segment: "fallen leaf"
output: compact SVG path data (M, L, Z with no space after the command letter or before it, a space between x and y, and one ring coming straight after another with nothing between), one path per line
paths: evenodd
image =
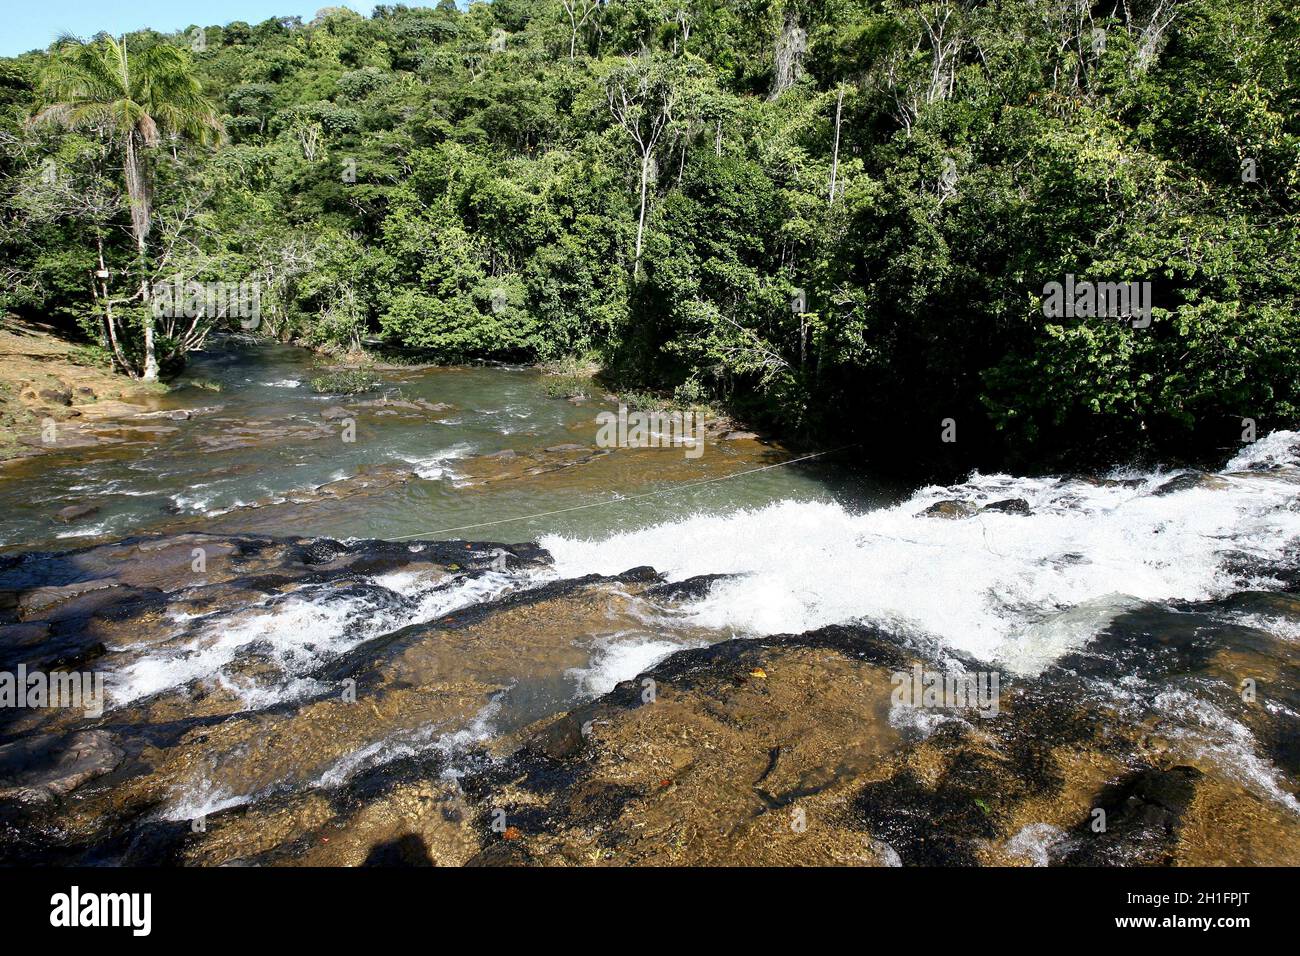
M504 831L503 836L505 840L517 840L522 838L522 833L517 827L511 826Z
M750 676L759 679L766 679L767 675L764 669L760 667L757 667L749 672Z

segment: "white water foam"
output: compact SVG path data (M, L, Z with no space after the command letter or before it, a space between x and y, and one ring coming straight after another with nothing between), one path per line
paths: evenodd
M465 457L473 453L474 448L471 444L461 443L448 448L441 450L429 456L419 457L402 456L401 460L413 466L415 475L421 479L430 480L455 479L461 476L453 470L448 463Z
M957 649L1023 673L1033 673L1064 652L1083 643L1134 602L1216 598L1237 587L1224 566L1228 551L1276 562L1300 537L1300 511L1289 510L1296 488L1263 475L1228 475L1296 443L1300 436L1292 432L1266 437L1234 459L1222 474L1227 487L1198 487L1156 496L1151 493L1173 474L1147 473L1138 487L1066 479L976 475L958 487L925 487L900 504L860 514L831 503L787 501L725 514L699 514L598 540L542 537L561 577L615 572L650 564L674 581L709 573L736 573L687 608L690 624L751 635L800 632L828 624L862 620L938 638ZM1023 498L1033 512L1029 516L989 512L959 520L920 515L930 505L953 497L983 505L999 499ZM1271 581L1251 582L1267 590Z
M361 596L330 600L315 592L291 595L240 611L212 614L200 619L177 620L177 645L150 649L143 656L112 674L108 681L112 706L119 706L199 679L214 678L252 709L321 690L305 675L322 663L370 639L409 625L430 621L461 608L485 602L520 584L520 577L504 573L490 572L439 586L413 578L407 596L419 598L413 607L384 608ZM263 654L286 678L279 686L230 679L222 670L251 648ZM389 574L386 583L401 586L404 582Z
M586 667L570 669L566 674L577 681L579 695L583 697L596 697L609 692L620 682L634 678L674 653L692 647L706 646L703 642L679 642L648 637L640 634L620 634L600 639L594 649L591 661Z
M430 725L374 742L349 754L333 764L314 782L314 786L327 789L339 787L360 770L385 764L404 757L439 752L451 757L460 756L471 746L491 739L496 733L493 722L501 709L501 695L496 695L486 704L466 727L454 730L446 730ZM445 780L462 775L452 764L441 774Z
M1300 433L1292 431L1276 431L1249 445L1227 463L1224 470L1230 472L1300 466Z

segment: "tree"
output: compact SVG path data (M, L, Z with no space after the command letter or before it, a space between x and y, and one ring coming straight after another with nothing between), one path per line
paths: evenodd
M586 24L589 18L600 10L601 4L600 0L560 0L569 21L571 34L570 36L569 59L573 60L575 56L577 39L580 32Z
M639 212L634 259L634 277L639 276L646 218L648 186L655 164L655 152L667 132L691 115L693 84L699 73L690 60L650 57L635 59L611 73L606 80L607 99L614 119L632 138L639 161Z
M128 52L125 35L120 41L108 36L89 43L65 39L44 70L40 89L45 105L33 118L31 123L58 125L71 129L96 128L122 150L124 176L130 209L131 229L142 274L138 295L144 310L144 380L157 380L159 370L155 346L148 280L143 274L152 214L152 175L149 150L159 145L163 132L205 143L220 141L225 135L213 105L208 101L185 53L173 46L157 45L136 53Z

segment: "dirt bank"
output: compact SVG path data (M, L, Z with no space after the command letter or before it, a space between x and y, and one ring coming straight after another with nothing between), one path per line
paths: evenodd
M81 434L83 423L136 413L151 406L150 400L165 391L165 386L146 384L126 377L98 364L87 348L59 336L52 326L6 316L0 319L0 461L42 453L49 450L91 446L98 442ZM44 440L43 429L53 421L53 441Z

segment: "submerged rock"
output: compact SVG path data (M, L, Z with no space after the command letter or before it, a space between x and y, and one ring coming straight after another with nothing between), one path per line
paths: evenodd
M1177 766L1165 770L1151 769L1138 771L1099 795L1088 821L1080 826L1078 846L1067 855L1064 862L1076 865L1169 865L1175 861L1181 820L1195 798L1197 785L1204 775L1193 767Z
M1226 599L1173 609L1135 603L1099 635L1035 676L996 671L962 654L875 626L836 625L794 634L726 640L691 626L685 609L730 576L708 574L669 584L650 566L556 581L542 548L460 541L395 542L194 534L135 538L85 549L0 556L0 670L75 659L108 676L109 710L96 719L74 709L0 710L0 862L41 863L400 865L844 864L933 865L1300 863L1300 840L1290 803L1298 781L1282 741L1296 734L1282 712L1298 709L1295 645L1229 616L1291 620L1299 607L1288 595ZM1259 745L1228 764L1205 741L1207 714ZM990 698L950 697L961 676L981 681ZM1243 675L1256 678L1262 704L1252 706L1235 693ZM948 696L916 699L910 690L924 673ZM1198 706L1186 716L1168 702L1182 694Z
M67 523L96 514L101 510L98 504L83 503L65 507L56 512L56 518L61 521Z

